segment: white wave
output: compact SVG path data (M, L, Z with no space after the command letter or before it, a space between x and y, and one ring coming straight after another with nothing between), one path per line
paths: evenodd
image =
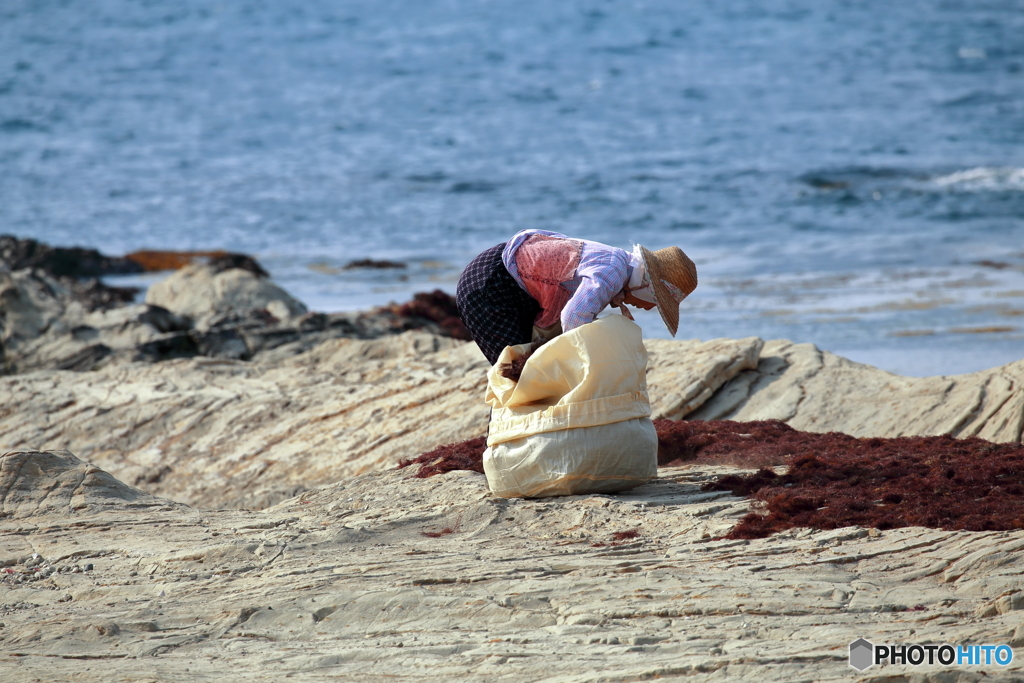
M1024 191L1024 169L1009 167L977 167L932 178L930 182L943 188L957 191L972 192L997 191Z

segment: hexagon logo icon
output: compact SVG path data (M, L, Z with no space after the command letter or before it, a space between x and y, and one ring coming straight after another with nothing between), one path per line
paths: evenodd
M862 637L849 644L849 665L859 671L863 671L873 665L874 653L874 645Z

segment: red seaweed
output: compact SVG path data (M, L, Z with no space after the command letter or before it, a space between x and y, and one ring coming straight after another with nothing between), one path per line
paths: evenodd
M697 462L759 469L752 474L731 474L704 486L705 490L723 490L760 501L765 509L746 515L726 538L760 538L793 527L832 528L859 526L887 529L911 526L968 530L1007 530L1024 528L1024 444L996 444L974 437L961 440L947 435L891 438L859 438L835 432L825 434L802 432L776 420L756 422L654 420L659 442L658 462L660 466ZM443 446L399 465L420 464L416 477L423 478L454 470L481 471L485 437ZM789 466L781 475L769 468Z
M450 527L446 527L439 532L421 532L421 535L430 538L438 538L450 534L455 533L454 529Z
M739 422L722 420L716 421L683 421L659 419L653 421L658 437L658 466L674 466L689 462L698 461L749 468L781 465L799 448L806 433L800 432L778 420Z
M638 538L640 535L640 529L635 529L617 532L612 533L612 542L595 542L589 547L616 547L621 545L628 540Z
M415 293L412 300L400 305L392 305L391 309L397 315L405 317L420 317L437 323L445 334L455 339L468 340L472 339L460 316L455 297L437 288L432 292L423 292Z
M526 363L529 359L547 340L533 342L525 354L512 360L510 363L503 363L499 368L499 372L502 376L515 382L519 382Z
M528 356L513 359L510 363L504 363L499 366L499 372L502 376L515 382L520 380Z
M483 473L483 453L486 447L486 436L457 443L440 446L415 458L401 460L398 465L399 469L415 464L421 465L414 478L425 478L452 471L465 470Z
M1024 529L1024 444L996 444L974 437L964 439L942 436L859 439L838 433L820 434L801 433L805 442L789 459L789 469L781 476L763 468L752 475L729 475L703 487L707 490L726 490L761 501L766 509L746 515L726 538L762 538L782 530L797 527L829 529L851 526L873 527L882 530L909 526L976 531Z

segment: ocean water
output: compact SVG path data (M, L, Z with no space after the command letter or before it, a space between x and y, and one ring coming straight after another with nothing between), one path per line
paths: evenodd
M680 246L697 262L702 284L682 306L680 338L786 337L907 375L956 374L1024 358L1024 10L1018 0L796 0L683 3L670 0L480 1L198 2L4 0L0 5L0 231L62 245L93 246L115 255L142 248L235 250L255 254L279 283L316 310L351 310L408 298L412 292L438 287L453 292L460 269L478 252L529 226L619 245ZM360 258L404 260L402 271L343 270L345 263ZM638 317L648 336L667 336L655 313Z

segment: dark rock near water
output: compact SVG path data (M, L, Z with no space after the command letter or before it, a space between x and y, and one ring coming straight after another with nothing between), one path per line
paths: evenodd
M403 269L408 268L406 264L402 262L391 261L387 260L377 260L366 258L351 261L342 268L345 270L358 269L362 268L385 269Z
M154 362L198 356L243 360L280 359L306 351L325 341L338 338L372 339L411 330L423 330L467 340L453 297L441 291L416 294L412 301L363 312L326 314L306 311L305 306L267 279L267 273L252 257L224 252L204 252L203 263L192 263L149 289L146 304L134 304L136 289L106 286L95 277L95 273L138 272L141 266L124 266L123 260L106 257L94 250L53 248L35 241L0 236L0 369L6 374L45 369L89 371L120 361ZM187 252L143 252L151 265L161 263L157 256L173 255L177 258Z
M119 287L106 285L93 277L84 281L79 281L72 278L67 278L73 299L82 303L90 311L115 307L133 302L140 289L133 287Z
M191 329L191 322L188 318L174 314L162 307L150 304L146 306L146 311L139 316L138 321L151 325L160 332L172 332L185 331Z
M20 239L10 235L0 235L0 266L12 271L28 268L36 268L56 277L94 278L106 275L141 273L143 269L140 265L124 257L108 257L94 249L53 247L32 239Z
M199 346L193 337L188 332L184 332L165 336L139 345L131 360L153 362L182 358L187 358L202 355Z
M269 273L252 257L244 254L234 253L225 253L210 258L208 264L211 269L216 273L235 268L241 269L249 272L261 277L269 277Z

